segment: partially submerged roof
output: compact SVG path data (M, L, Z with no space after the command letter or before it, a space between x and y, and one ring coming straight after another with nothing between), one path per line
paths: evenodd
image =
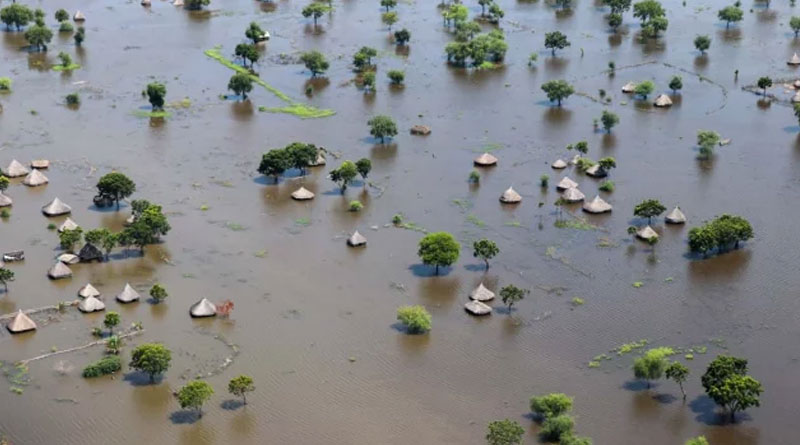
M13 203L13 199L8 196L4 194L0 190L0 207L4 207L11 206Z
M570 203L579 202L585 200L585 195L577 188L569 188L562 193L562 199Z
M594 165L585 171L586 174L593 177L604 177L608 174L606 170L602 168L598 163Z
M482 282L470 293L469 297L471 300L482 301L489 301L495 298L495 294L484 286Z
M42 210L43 213L48 216L57 216L71 213L71 207L63 202L57 197L55 199L43 207Z
M361 234L357 230L347 239L347 244L353 247L362 246L367 245L367 239Z
M99 248L94 245L90 243L86 243L81 249L78 255L80 258L80 260L84 262L103 259L103 252Z
M794 53L792 57L787 62L787 64L792 65L800 65L800 58L797 53Z
M487 152L486 152L474 159L474 164L480 166L492 166L497 164L498 160L495 156Z
M206 298L205 297L190 307L190 315L193 317L210 317L216 315L216 308L215 304L210 301Z
M60 279L67 278L72 276L72 271L68 266L63 263L59 261L50 268L48 272L48 276L52 279Z
M654 104L657 107L668 107L672 105L673 103L671 99L665 94L661 94L655 99Z
M94 296L89 296L84 299L78 304L78 308L81 312L88 313L105 310L105 304L100 300Z
M140 299L140 295L131 287L129 283L126 283L121 293L116 296L117 300L122 303L130 303L136 301Z
M61 262L69 265L78 263L81 259L76 255L69 253L64 253L60 255L56 258L56 259Z
M672 224L681 224L685 223L687 219L685 215L677 205L676 207L665 216L665 222Z
M31 167L35 169L45 169L49 168L50 162L49 160L43 159L37 159L31 161Z
M78 228L79 226L78 224L74 222L75 221L68 217L66 219L57 229L59 233L63 232L66 230L74 230Z
M101 295L99 291L90 283L85 284L78 292L78 296L82 298L97 297Z
M322 150L318 151L317 155L314 161L310 162L309 165L311 167L321 166L326 165L326 159L322 151L320 151Z
M35 322L29 317L20 309L12 321L7 325L7 329L12 333L20 333L37 329Z
M73 20L77 22L84 21L86 20L85 15L79 10L74 14L73 19Z
M17 177L21 177L26 175L30 172L25 166L15 159L8 164L8 166L2 169L2 174L7 177L12 178Z
M578 184L574 181L569 178L570 177L565 177L557 184L556 188L559 190L565 190L578 187Z
M621 89L623 93L632 93L635 91L636 85L634 82L629 82L624 85Z
M292 193L291 196L293 199L302 201L303 200L309 200L313 199L315 195L310 191L301 186L301 187Z
M658 239L659 235L648 225L640 229L636 232L636 236L641 239L647 241L654 238Z
M475 300L471 300L465 304L465 310L469 313L473 315L479 316L488 315L492 313L492 308L484 303Z
M500 197L500 201L504 203L517 203L521 202L522 198L513 188L514 187L509 187Z
M28 186L33 187L39 186L47 184L49 180L41 171L37 169L32 169L23 181L23 184Z
M567 167L567 163L563 160L562 159L558 159L552 163L551 166L554 169L562 169Z
M592 201L584 203L582 209L587 212L596 214L609 212L612 210L612 206L602 199L597 195Z

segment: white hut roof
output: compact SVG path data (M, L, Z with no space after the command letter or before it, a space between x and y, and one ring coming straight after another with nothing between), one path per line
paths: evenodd
M514 187L510 187L500 196L500 201L504 203L516 203L521 202L522 198L513 188Z
M7 329L12 333L19 333L33 330L37 329L35 322L29 317L20 309L12 321L7 325Z
M558 190L565 190L578 187L578 184L574 181L572 180L568 177L564 177L556 186Z
M66 230L74 230L78 228L79 226L75 221L68 217L58 228L57 231L60 233L65 231Z
M326 159L322 151L318 151L317 155L314 161L310 162L309 166L313 167L326 165Z
M173 3L174 6L184 6L184 0L175 0Z
M49 168L50 162L49 160L43 159L37 159L31 161L31 167L35 169L45 169Z
M794 103L800 103L800 91L799 91L795 93L795 95L791 98L791 102Z
M665 222L673 224L682 224L686 222L686 217L677 205L676 207L665 216Z
M42 209L43 213L48 216L55 216L67 214L71 213L71 207L66 204L56 197L55 199L46 205Z
M497 164L498 160L495 156L487 152L482 154L474 159L474 164L480 166L491 166Z
M361 234L356 230L347 240L347 244L354 247L358 246L362 246L367 244L367 239Z
M74 21L84 21L86 20L85 16L82 12L78 10L74 15L73 18Z
M621 89L623 93L632 93L635 91L636 85L634 82L627 82Z
M78 263L80 260L79 256L69 253L63 253L57 257L57 260L65 264L69 265Z
M562 198L566 201L570 203L579 202L585 200L585 195L577 188L569 188L562 193Z
M150 6L151 4L151 0L141 0L141 5L146 6Z
M653 238L657 238L660 236L648 225L636 232L636 236L641 239L645 240L649 240Z
M81 312L88 313L105 310L105 304L100 300L94 296L89 296L84 299L78 304L78 308Z
M567 167L567 163L563 160L562 159L558 159L552 163L551 166L554 169L562 169Z
M27 175L29 171L25 166L15 159L10 162L6 168L2 169L2 174L10 178L19 177Z
M602 168L599 164L596 164L586 170L586 174L593 177L604 177L608 174L606 170Z
M665 94L661 94L655 99L654 104L657 107L668 107L672 105L673 103L671 99Z
M52 279L58 279L67 278L72 276L72 271L68 266L61 262L58 262L50 268L48 272L48 276Z
M295 191L291 194L291 197L296 200L308 200L313 199L315 195L310 191L301 186L300 188Z
M612 206L602 199L597 195L592 201L584 203L582 209L589 213L604 213L612 211Z
M140 295L127 282L121 293L116 296L117 300L122 303L130 303L136 301L140 299Z
M13 199L8 196L0 192L0 207L4 207L11 206L13 203Z
M787 63L790 65L800 65L800 58L797 53L794 53L793 55Z
M465 310L469 313L473 315L479 316L488 315L492 313L492 308L484 303L475 300L471 300L465 304Z
M216 315L216 306L210 301L206 298L205 297L190 307L190 315L193 317L210 317Z
M78 296L84 298L92 297L96 297L101 295L99 291L90 283L85 284L78 292Z
M470 293L469 298L476 301L489 301L495 298L495 294L484 286L481 282L478 287L477 287Z
M40 170L34 169L24 178L23 184L28 186L33 187L44 185L50 181Z

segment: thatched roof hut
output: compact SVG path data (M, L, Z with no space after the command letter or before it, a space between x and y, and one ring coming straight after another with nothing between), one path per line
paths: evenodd
M55 258L59 261L65 264L70 265L78 263L80 260L79 256L69 253L64 253Z
M472 301L467 302L464 307L467 312L473 315L480 316L488 315L492 313L492 308L484 303L474 300L470 300Z
M563 169L567 167L567 163L563 160L562 159L558 159L552 163L551 166L554 169Z
M67 230L74 230L76 229L80 226L70 218L68 216L67 219L59 226L57 230L59 233L63 232Z
M82 287L78 292L78 296L82 298L97 297L101 295L99 291L92 285L92 284L88 283Z
M130 303L139 300L140 296L138 292L131 287L127 282L121 293L116 296L117 300L122 303Z
M180 7L184 6L184 0L176 0L173 2L173 6L176 6Z
M48 216L57 216L71 213L71 207L66 204L56 197L55 199L43 207L42 210L43 213Z
M522 198L513 188L514 187L509 187L499 198L501 202L506 203L517 203L521 202Z
M609 212L612 210L612 206L602 199L597 195L592 201L585 203L582 208L585 212L596 214Z
M474 159L474 164L477 166L493 166L497 164L498 158L487 152L486 152Z
M795 66L800 65L800 58L796 52L793 55L787 62L788 65L791 65Z
M103 252L97 247L91 243L86 243L81 249L78 255L81 262L87 262L95 260L101 261L104 257Z
M81 312L88 313L102 311L105 309L105 304L100 300L94 296L87 297L78 304L78 308Z
M599 164L596 164L591 167L587 169L585 173L590 176L598 178L604 177L608 174L606 170L602 168Z
M620 90L624 93L632 93L635 91L636 85L634 82L627 82Z
M73 19L76 22L82 22L86 20L85 15L79 10L74 14Z
M13 203L13 199L8 196L0 192L0 207L4 207L11 206Z
M20 333L38 329L35 322L29 317L20 309L16 315L11 322L7 325L7 329L12 333Z
M687 220L685 215L677 205L676 207L665 216L665 222L672 224L684 224Z
M35 187L47 184L49 180L40 170L34 169L23 179L23 184L30 187Z
M310 162L309 165L311 167L323 166L326 165L326 159L322 151L318 151L317 155L314 161Z
M302 201L305 200L309 200L313 199L315 195L310 191L301 186L300 188L293 192L292 191L291 197L296 200Z
M7 177L12 178L17 177L21 177L26 175L30 172L25 166L15 159L13 159L6 168L2 169L2 174Z
M585 195L576 187L574 188L570 188L566 190L562 193L562 199L569 203L573 203L582 201L585 199Z
M469 298L476 301L489 301L495 299L495 294L484 286L481 282L478 287L477 287L470 293Z
M367 239L361 234L356 230L347 240L347 244L352 247L363 246L367 245Z
M210 301L206 298L204 298L199 301L190 307L190 315L197 318L202 317L211 317L216 315L216 308L215 304Z
M24 251L22 250L15 250L17 251L4 252L2 256L3 261L9 262L16 261L20 261L24 260L25 256Z
M641 239L647 241L654 238L658 239L659 235L648 225L640 229L636 232L636 236Z
M48 277L54 280L59 279L68 278L72 276L72 271L68 266L63 263L59 261L50 268L48 272Z
M578 187L578 184L574 181L569 178L570 177L565 177L557 184L556 188L561 191L569 189Z
M38 159L36 160L32 160L31 163L31 167L35 169L48 169L50 164L50 161L45 159Z
M668 107L672 106L673 103L669 96L665 94L661 94L656 98L654 102L654 106L659 107Z

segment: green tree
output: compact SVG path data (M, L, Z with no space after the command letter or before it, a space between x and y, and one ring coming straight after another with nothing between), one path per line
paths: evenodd
M15 26L18 31L23 27L33 20L33 12L27 6L20 4L14 3L1 9L0 10L0 20L10 29L12 25Z
M599 160L597 164L600 166L600 169L607 173L608 171L617 166L615 158L611 157L604 157Z
M763 90L763 96L767 97L766 96L766 92L767 88L770 88L773 84L772 78L765 76L758 78L757 84L759 88Z
M61 248L67 251L72 252L76 244L80 243L83 236L83 232L82 228L78 227L70 230L65 230L59 234L59 240Z
M316 27L317 25L318 18L331 11L333 9L328 5L323 3L317 2L313 2L306 6L302 10L302 14L304 18L312 17Z
M251 78L248 74L238 72L233 74L229 81L228 86L228 90L232 91L243 100L247 100L247 94L252 90L253 86L253 82Z
M636 216L648 219L648 224L651 222L653 217L656 217L666 211L666 207L661 204L659 200L655 199L646 199L634 207L633 215Z
M112 172L101 177L96 186L100 195L106 198L114 200L116 204L117 210L119 210L119 201L128 197L134 193L136 189L135 183L124 174L117 172Z
M7 177L3 176L5 175L0 174L0 192L6 191L9 185L10 181Z
M564 437L560 440L559 445L592 445L591 439L587 437L582 437L571 435Z
M675 353L670 347L661 347L647 350L643 355L634 361L633 369L635 378L645 380L649 389L653 380L657 380L661 378L669 364L667 357Z
M709 445L709 443L705 437L703 436L697 436L699 437L689 439L685 444L686 445Z
M406 45L410 41L411 35L407 29L404 28L394 32L394 36L395 42L399 45Z
M632 4L632 0L603 0L603 4L609 7L612 14L621 14L629 10L630 10Z
M60 61L60 66L64 67L64 69L66 69L72 66L73 62L70 55L64 52L59 52L58 57Z
M359 174L356 165L351 161L345 160L337 169L332 170L329 175L330 179L338 184L343 195L349 183Z
M748 360L725 355L720 355L711 362L701 380L703 386L708 396L716 403L726 409L730 414L730 421L735 423L735 414L748 408L761 406L759 397L763 390L761 383L747 374Z
M445 232L434 232L426 235L419 241L418 255L424 264L435 266L435 273L438 275L440 267L447 267L453 264L458 260L460 253L460 245L452 234Z
M76 32L73 36L76 46L80 47L83 42L85 39L85 29L83 26L79 26L81 27L78 27Z
M409 333L414 334L420 334L431 330L431 316L423 306L416 305L414 306L403 306L397 309L397 320L401 322L406 328Z
M289 158L290 166L299 170L303 176L307 171L307 167L316 160L318 151L317 147L313 144L309 144L297 142L293 142L284 148Z
M657 17L663 17L665 14L665 10L659 2L655 0L645 0L638 2L633 5L634 17L640 19L643 24Z
M4 289L7 293L8 287L8 282L14 280L14 276L15 276L14 272L8 269L4 268L0 268L0 283L2 283L4 287Z
M678 90L681 90L683 85L681 76L674 75L671 79L668 86L672 90L674 95Z
M795 103L793 106L794 114L800 124L800 103Z
M380 0L380 5L385 8L387 12L388 12L390 8L395 8L397 4L397 0Z
M312 77L325 72L329 67L329 63L323 54L313 49L312 51L301 53L300 60L305 66L312 73Z
M192 408L196 410L199 417L202 417L202 405L211 398L214 392L212 386L206 382L201 380L195 380L186 384L178 391L177 398L182 409Z
M718 11L718 18L722 21L726 21L726 29L729 28L730 22L740 22L743 18L743 10L735 6L728 6Z
M790 19L789 24L790 27L793 31L796 39L800 33L800 17L796 16L792 16Z
M55 12L54 16L56 21L58 22L62 22L68 20L69 20L70 16L68 12L63 9L59 9Z
M684 365L679 362L675 361L670 363L665 370L665 377L676 382L679 386L684 400L686 399L686 393L683 387L683 383L686 381L689 374L689 369Z
M644 81L637 84L635 88L634 93L646 99L648 95L654 91L655 87L654 82L649 81Z
M617 13L612 13L608 15L608 25L616 32L623 22L623 17L621 14Z
M561 393L553 393L541 396L535 396L530 399L530 410L539 417L543 419L554 417L569 413L572 409L573 405L573 398Z
M560 50L570 46L571 44L568 40L566 35L565 35L559 31L554 31L545 33L545 42L544 44L545 48L550 49L554 57L557 49Z
M700 148L700 152L703 157L708 157L712 153L714 148L719 142L721 137L717 132L706 130L699 130L697 134L697 144Z
M210 4L210 0L185 0L185 8L189 10L198 10L202 9L203 6L206 6Z
M606 131L606 132L610 134L613 127L619 123L619 117L615 113L605 110L604 110L601 115L600 119L602 123L603 127Z
M100 245L101 242L104 236L104 231L108 231L108 229L102 228L100 229L94 229L87 231L84 237L86 243L92 244L96 246Z
M356 169L363 179L366 180L372 168L372 165L370 160L366 158L362 158L355 162Z
M50 29L43 25L35 24L27 29L23 35L30 45L34 47L37 51L42 50L47 50L47 45L52 40L53 34Z
M392 26L398 21L398 16L397 12L393 11L389 11L391 12L386 12L382 14L381 19L383 24L387 25L389 31L391 31Z
M495 23L499 23L500 19L504 17L505 13L497 3L491 2L489 9L489 18L490 22Z
M105 257L106 261L107 261L111 252L118 243L119 241L119 235L111 232L107 229L103 228L98 230L102 231L103 236L101 241L101 245L105 253Z
M391 117L384 115L377 115L367 121L367 124L370 128L370 133L373 137L381 139L381 144L385 143L385 139L393 137L397 135L397 125Z
M555 101L560 108L563 100L564 100L574 93L574 88L570 84L563 80L552 80L542 84L541 88L546 94L548 98L551 102Z
M504 304L508 305L508 311L510 315L514 304L524 299L524 297L531 292L527 289L523 289L519 288L514 285L507 285L500 289L499 293Z
M242 397L243 403L245 405L247 405L247 401L246 397L246 393L255 391L255 387L253 378L247 375L240 375L231 379L228 384L228 390L230 394L240 397Z
M269 176L272 176L276 182L281 174L291 166L291 160L285 149L273 149L263 154L258 170L259 173Z
M163 214L161 206L148 203L148 206L137 216L135 216L134 222L124 229L123 233L125 238L129 240L134 245L139 246L142 253L145 245L157 243L162 235L166 235L171 229L166 216Z
M377 56L378 53L376 49L369 47L364 46L359 49L354 55L353 60L353 64L359 71L363 70L372 66L372 58Z
M159 343L145 343L135 348L132 352L132 358L129 367L145 373L149 375L151 383L155 381L155 376L162 374L168 370L171 360L171 352L163 345Z
M260 54L255 44L241 43L236 45L234 53L237 57L241 58L245 67L247 66L247 62L250 61L250 66L252 67L254 63L258 61L260 57ZM239 74L247 75L243 73L239 73Z
M401 85L404 81L405 75L404 71L398 70L389 70L387 74L392 84L397 85Z
M151 288L149 293L156 303L159 303L165 300L168 296L166 289L159 283L155 283Z
M443 16L446 27L452 24L456 25L467 20L469 13L469 11L467 7L458 3L454 3L449 6L449 8L443 12Z
M543 439L550 442L560 442L562 438L565 438L571 436L574 425L574 420L571 416L564 414L548 418L542 423L542 427L540 433Z
M481 15L484 16L486 15L486 6L492 5L493 1L494 0L478 0L478 3L481 7Z
M489 267L489 260L496 256L500 252L499 248L495 242L484 238L476 241L473 244L473 256L482 260L485 262L486 268L488 271Z
M118 325L119 325L121 321L120 317L118 313L113 311L111 311L105 314L104 322L104 326L109 329L109 334L113 336L113 328Z
M694 40L694 44L695 48L701 52L701 54L705 54L705 51L708 50L711 44L711 38L706 35L698 35Z
M108 354L118 355L123 345L123 341L120 337L116 335L111 335L106 341L106 350Z
M263 30L258 23L252 21L247 29L246 28L245 35L246 37L251 40L254 45L260 41L261 41L265 34Z
M363 73L361 81L365 93L374 92L375 90L375 71L369 71L364 73Z
M496 421L488 423L488 431L486 438L488 445L517 445L522 444L522 439L525 432L524 428L517 422L507 419Z
M145 92L149 102L154 110L163 110L164 105L165 101L166 91L166 87L163 83L155 82L147 84Z

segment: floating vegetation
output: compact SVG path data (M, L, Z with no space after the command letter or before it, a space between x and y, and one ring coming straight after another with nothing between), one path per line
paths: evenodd
M633 342L624 344L617 347L610 351L613 352L620 356L634 351L640 349L649 344L648 339L642 339L637 342Z
M424 228L412 222L404 222L400 224L397 226L407 230L409 230L416 231L422 233L427 233L428 231Z
M591 368L599 368L601 364L597 361L589 361L588 363L588 367Z
M458 207L463 212L467 211L473 207L473 203L470 201L466 199L461 199L457 198L452 200L452 203Z
M500 150L504 148L503 144L492 142L488 142L490 143L486 143L480 147L475 148L471 148L470 151L477 153L490 153L494 151Z
M76 70L81 68L81 65L73 63L72 64L66 65L54 65L51 69L54 71L71 71Z
M643 287L644 283L640 281L637 281L633 283L632 286L637 289Z
M516 228L522 227L521 223L519 221L513 220L505 223L504 224L505 226L512 227L518 227Z
M475 215L471 214L467 216L466 220L471 223L478 227L482 228L486 226L486 224Z
M579 217L576 217L572 219L557 219L554 223L555 228L567 229L571 229L588 231L593 230L597 230L600 228L595 225L590 223L584 219Z
M575 297L571 300L571 304L574 306L581 306L585 304L585 300L581 298L577 297Z
M295 219L294 224L297 226L305 227L310 226L311 222L308 218L302 217L303 218L299 218Z
M227 222L225 226L229 229L233 231L243 231L248 229L244 226L240 224L232 222Z
M191 101L188 97L178 101L165 105L169 108L180 109L187 109L191 107Z
M694 359L694 355L692 353L688 353L684 355L684 358L687 360L692 360Z
M265 258L267 255L267 251L265 248L254 253L253 255L258 258Z
M600 237L596 246L599 248L613 248L618 247L618 243L614 242L614 241L607 237Z
M171 113L166 111L151 111L137 110L133 112L133 115L138 117L159 118L166 118L171 117Z

